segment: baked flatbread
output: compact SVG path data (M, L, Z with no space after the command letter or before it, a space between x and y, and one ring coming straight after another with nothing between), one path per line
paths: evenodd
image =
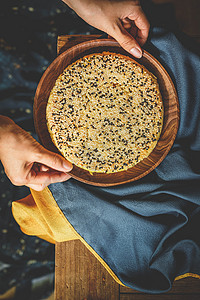
M56 81L48 100L46 112L47 124L49 132L53 142L65 158L72 163L91 172L110 173L122 171L132 167L148 156L155 147L160 136L163 122L163 105L158 83L156 77L147 70L144 66L140 65L131 58L115 53L104 52L86 56L77 60L66 68Z

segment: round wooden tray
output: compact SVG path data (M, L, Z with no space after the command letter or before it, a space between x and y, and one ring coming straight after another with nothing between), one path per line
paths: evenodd
M93 173L93 176L87 171L76 166L75 165L70 173L70 175L74 178L85 183L98 186L114 186L138 180L149 173L159 165L166 156L173 144L177 133L179 121L179 106L177 94L171 78L161 64L151 55L145 51L144 52L143 57L138 60L134 58L134 60L143 65L157 77L159 83L164 105L164 123L160 138L155 148L149 156L135 166L125 171L109 174ZM123 50L116 41L107 39L99 39L81 43L71 48L64 52L55 59L47 69L43 75L38 85L35 96L34 103L34 119L36 131L43 146L49 150L61 154L54 145L51 139L47 128L46 119L46 107L50 92L53 87L56 80L67 66L79 58L92 53L99 53L105 51L120 53L129 56L133 59L133 57Z

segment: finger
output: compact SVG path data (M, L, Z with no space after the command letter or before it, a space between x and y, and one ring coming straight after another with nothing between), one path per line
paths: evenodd
M71 171L72 167L72 164L65 159L65 158L58 154L45 149L44 147L42 150L43 151L40 151L38 155L35 159L40 163L55 170L63 172L67 172Z
M46 166L39 163L32 163L34 164L30 163L32 164L26 164L26 167L29 172L30 172L31 168L33 170L31 171L37 172L35 173L42 172L50 171L50 168Z
M136 38L138 42L141 46L145 43L148 37L150 26L149 22L141 8L139 8L139 13L137 15L133 14L128 16L129 19L134 21L135 25L138 29L137 34L137 38Z
M49 167L48 167L44 165L40 165L40 171L44 172L49 171Z
M123 19L122 21L123 27L127 30L131 29L132 25L132 21L131 21L128 19Z
M137 32L138 30L136 26L134 24L131 28L131 30L129 32L131 35L132 36L136 38L137 41Z
M44 186L43 187L43 188L48 185L53 183L66 181L67 180L71 178L71 177L69 174L61 172L55 172L57 171L52 172L52 171L41 172L35 173L34 171L29 173L31 173L31 174L27 179L28 183L26 184L27 186L31 184L32 185Z
M63 175L63 179L60 175L59 179L54 177L54 179L50 180L55 182L52 182L48 183L50 182L48 182L41 184L42 183L38 184L27 184L26 186L36 191L41 191L50 184L53 183L59 182L63 182L68 180L72 177L71 176L67 174L66 173L64 177Z
M27 184L26 186L36 191L41 191L48 185L42 184Z
M117 21L114 26L112 25L111 33L110 31L109 34L113 36L118 42L126 51L130 53L134 56L138 58L141 58L142 56L142 52L141 48L138 43L124 28L121 22L122 21Z

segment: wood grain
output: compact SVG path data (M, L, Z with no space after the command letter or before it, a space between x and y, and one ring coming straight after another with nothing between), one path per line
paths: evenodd
M160 139L155 148L149 156L135 166L125 171L109 174L95 173L91 174L87 171L75 166L69 174L76 179L86 183L98 186L112 186L131 182L139 179L151 172L156 167L160 164L167 154L172 146L177 133L179 121L179 105L176 91L171 79L166 71L158 61L150 54L145 51L143 56L138 62L143 65L157 77L159 83L164 105L164 124ZM67 50L58 56L47 69L40 81L37 88L34 101L34 118L36 131L42 144L48 149L57 153L58 151L52 142L46 124L46 106L50 92L53 87L56 80L66 67L68 65L77 59L91 53L96 53L104 51L109 51L128 55L119 45L116 41L107 39L95 39L97 40L88 41L81 43ZM131 55L129 59L133 59Z
M101 300L114 300L119 299L119 285L115 282L111 276L100 263L79 240L56 244L55 276L55 299L64 300L78 300L84 299L91 300L89 299Z
M127 287L117 284L107 271L93 255L79 240L75 240L56 244L55 275L55 300L76 300L78 299L93 300L152 300L156 299L161 300L165 299L168 300L193 300L200 299L200 280L195 278L185 278L174 282L171 290L167 293L155 295L143 293Z
M66 35L62 36L59 36L57 42L57 53L58 55L62 53L68 49L74 46L83 42L99 39L101 38L101 35Z
M200 296L200 280L196 278L191 277L187 277L182 279L174 281L174 283L170 291L164 294L199 294ZM120 286L120 294L140 293L142 292L136 291L135 291L132 289L124 286ZM143 292L142 294L144 294ZM190 299L192 299L191 297Z

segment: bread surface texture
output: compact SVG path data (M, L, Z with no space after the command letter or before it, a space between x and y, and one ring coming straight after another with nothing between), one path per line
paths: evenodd
M104 52L84 56L65 68L63 72L57 79L49 97L46 110L47 125L52 141L66 159L81 168L88 170L89 172L108 173L112 173L126 170L132 167L150 155L157 143L161 133L163 122L163 105L158 83L156 77L144 67L129 57L115 53Z

